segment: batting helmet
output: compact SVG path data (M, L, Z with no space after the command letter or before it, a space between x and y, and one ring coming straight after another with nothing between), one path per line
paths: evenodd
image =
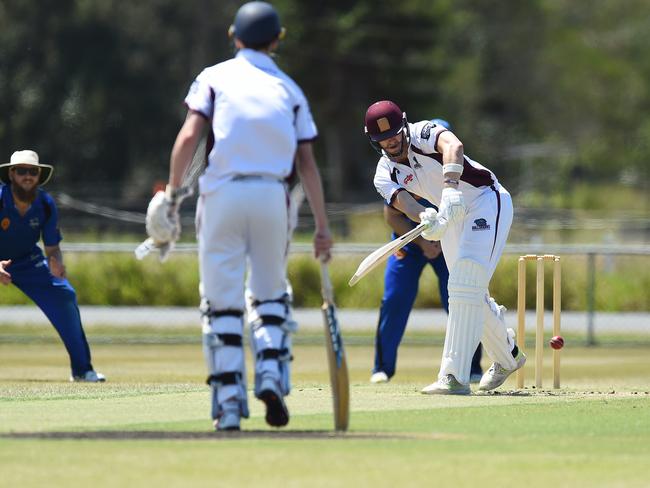
M235 16L234 23L230 26L229 35L238 38L246 47L257 48L262 47L267 45L276 39L281 39L284 35L285 29L281 27L278 13L272 5L266 2L258 1L253 1L245 4L240 7Z
M388 100L384 100L372 104L367 110L365 117L365 132L369 139L371 146L381 154L383 154L379 142L397 135L403 131L405 138L400 153L410 144L410 135L407 126L407 121L406 114L393 102ZM390 156L396 157L396 155L387 155Z
M432 119L431 122L436 125L440 125L448 130L453 130L451 124L447 121L443 119L439 118L435 118L437 119Z

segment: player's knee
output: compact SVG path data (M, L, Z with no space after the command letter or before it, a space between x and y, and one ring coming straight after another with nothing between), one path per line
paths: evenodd
M478 262L468 258L461 258L455 263L450 272L448 284L449 302L478 303L482 301L487 289L488 283L488 272L487 268Z

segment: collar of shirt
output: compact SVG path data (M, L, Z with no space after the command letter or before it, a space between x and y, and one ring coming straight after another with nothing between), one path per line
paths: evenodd
M258 68L264 71L271 72L275 72L279 71L277 66L271 57L267 54L263 52L247 48L243 48L237 52L236 57L245 59L252 64Z

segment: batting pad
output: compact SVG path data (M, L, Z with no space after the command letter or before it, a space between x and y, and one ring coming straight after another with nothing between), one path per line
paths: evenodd
M511 352L515 345L513 337L508 334L504 317L505 307L498 305L495 300L486 294L483 301L483 308L485 319L485 327L482 339L482 343L487 353L493 361L499 363L503 368L511 370L516 368L516 362Z
M468 385L472 358L483 332L484 311L483 309L488 280L488 273L486 268L471 259L464 258L457 261L450 273L448 282L449 300L449 314L439 378L452 374L461 383Z

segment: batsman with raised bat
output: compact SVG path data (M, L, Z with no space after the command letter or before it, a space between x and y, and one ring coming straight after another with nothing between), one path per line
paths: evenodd
M423 389L422 394L471 394L469 383L472 357L480 341L494 363L480 380L479 390L491 390L497 388L515 371L524 365L526 357L516 346L513 330L505 328L504 311L489 294L488 285L501 256L513 218L513 207L510 194L498 181L493 172L465 155L463 144L449 129L428 120L409 124L404 112L392 101L384 100L370 105L365 116L365 130L371 144L381 156L377 164L374 180L375 187L387 202L415 222L426 224L421 234L427 240L440 241L449 272L448 288L449 312L442 358L437 380ZM422 206L412 195L419 196L438 206L439 211Z
M291 335L296 325L291 318L291 301L287 292L286 257L289 241L289 219L287 179L295 166L315 218L314 253L317 258L327 262L332 244L319 172L313 155L312 143L318 134L307 101L300 87L278 67L271 56L284 34L277 11L267 2L249 2L239 8L230 31L238 52L234 58L204 69L193 82L185 99L189 111L172 150L169 182L164 196L148 207L147 230L155 243L178 237L177 190L204 128L209 127L208 166L200 178L197 214L203 346L212 396L212 418L217 431L240 430L240 420L249 416L244 355L244 319L250 324L250 342L254 358L255 396L266 405L266 422L273 427L287 426L289 414L284 398L290 391ZM246 314L245 286L249 290L251 310Z

